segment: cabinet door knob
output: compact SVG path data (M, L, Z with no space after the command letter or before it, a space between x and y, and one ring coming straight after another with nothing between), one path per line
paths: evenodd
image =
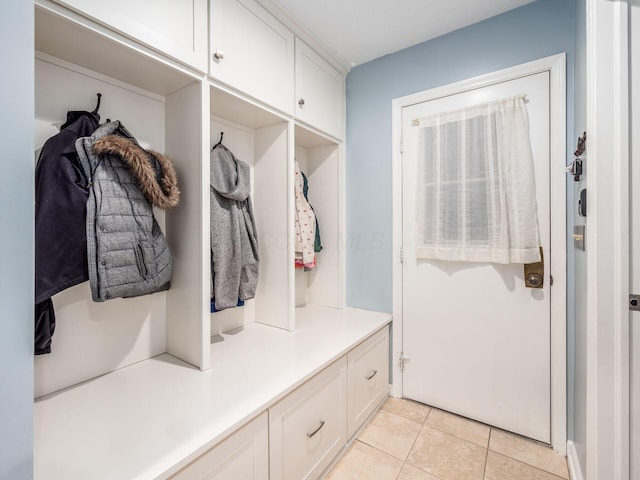
M304 98L300 98L298 102L298 104L301 108L302 107L305 105L305 101Z
M370 380L377 374L377 370L374 370L364 378L366 378L366 380Z
M224 52L220 50L216 50L213 56L215 59L220 60L224 59Z

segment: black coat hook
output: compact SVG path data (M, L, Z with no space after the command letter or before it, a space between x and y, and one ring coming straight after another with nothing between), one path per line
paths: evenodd
M93 115L97 115L100 107L102 94L101 93L97 93L97 103L95 109L91 112Z
M214 145L214 149L218 146L222 144L224 132L221 131L220 134L220 138L218 143Z

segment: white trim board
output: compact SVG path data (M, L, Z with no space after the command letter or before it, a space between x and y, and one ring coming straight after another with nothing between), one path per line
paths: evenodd
M629 85L629 2L613 2L606 0L587 0L587 129L589 136L587 151L589 173L587 177L587 189L589 193L586 233L587 237L587 349L586 478L591 479L624 480L630 479L629 422L629 315L628 305L629 283Z
M401 398L403 389L401 373L398 362L402 347L402 265L400 259L400 249L402 245L402 161L401 142L402 108L415 104L515 79L520 77L548 71L550 75L550 183L551 204L555 207L551 210L551 269L554 293L551 297L551 442L555 451L566 455L567 429L567 401L566 294L566 176L565 172L566 142L566 55L562 53L477 77L395 99L392 102L392 146L393 218L393 287L392 374L393 382L390 395Z
M582 472L578 456L575 445L573 441L567 441L567 461L570 479L573 480L584 480L584 476Z

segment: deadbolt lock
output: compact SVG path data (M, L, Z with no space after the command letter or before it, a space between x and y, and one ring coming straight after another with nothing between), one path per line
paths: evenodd
M524 264L524 272L525 286L528 288L536 288L538 289L543 288L544 280L544 260L542 247L539 247L540 253L540 261L535 263L528 264Z

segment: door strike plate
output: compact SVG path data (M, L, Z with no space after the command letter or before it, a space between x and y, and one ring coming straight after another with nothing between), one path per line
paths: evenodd
M629 307L630 311L640 311L640 295L634 294L630 294L629 297Z
M574 225L574 232L572 236L574 241L574 248L577 250L585 251L585 225Z

